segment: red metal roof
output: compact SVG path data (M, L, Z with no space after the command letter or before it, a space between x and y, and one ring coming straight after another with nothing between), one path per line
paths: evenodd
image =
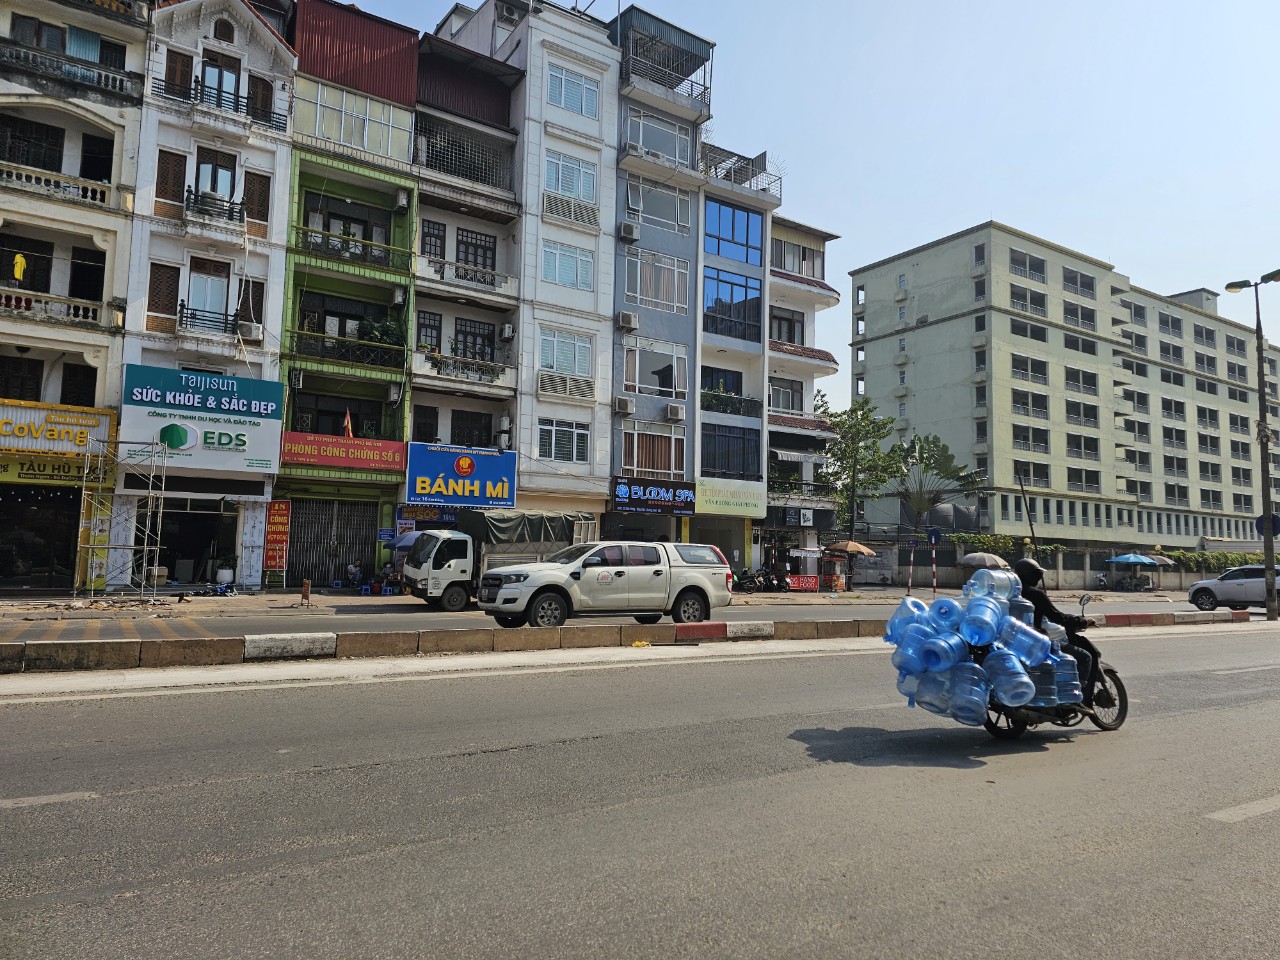
M770 413L768 422L772 426L780 426L798 430L813 431L835 432L831 424L825 420Z
M780 353L789 354L827 362L839 366L835 356L829 352L821 349L770 339L769 344L770 350Z
M835 295L839 297L839 291L824 282L817 279L796 274L774 268L771 268L770 272L772 276L799 284L816 288Z
M298 53L298 72L410 108L415 105L418 79L418 35L416 30L331 0L298 0L293 41Z

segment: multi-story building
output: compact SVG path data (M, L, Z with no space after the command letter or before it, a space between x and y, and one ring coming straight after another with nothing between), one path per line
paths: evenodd
M84 459L93 444L114 439L114 414L106 410L119 400L119 381L111 375L120 363L130 260L130 244L144 67L147 57L148 5L130 0L4 0L0 5L0 508L6 522L0 545L0 587L67 589L73 581L81 521Z
M988 472L991 493L979 499L981 531L1023 538L1034 523L1039 541L1068 545L1096 569L1115 546L1194 548L1207 538L1254 539L1254 520L1263 510L1258 478L1256 354L1252 329L1217 315L1217 294L1203 288L1167 297L1135 286L1111 264L995 222L989 222L852 271L855 345L854 394L869 396L894 422L896 439L937 433L961 461ZM896 525L897 503L888 502L890 514L867 519ZM1274 355L1263 359L1274 376ZM1275 398L1275 381L1265 387Z
M148 522L138 516L140 491L149 491L151 479L137 470L119 473L112 543L133 543L135 550L113 550L107 575L111 585L125 586L139 577L140 543L154 532L157 554L146 561L163 568L165 579L182 583L211 581L218 568L233 569L238 582L260 583L266 510L278 464L281 420L279 363L291 173L288 121L295 62L293 50L248 0L178 0L155 9L139 142L139 168L124 357L120 456L125 462L147 460L144 445L157 439L165 444L164 501L143 504L156 513Z

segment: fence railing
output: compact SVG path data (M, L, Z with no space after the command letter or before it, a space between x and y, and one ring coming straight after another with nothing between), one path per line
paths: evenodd
M152 92L158 95L207 106L246 117L250 120L282 133L287 131L287 116L255 103L247 97L209 86L198 80L190 84L175 84L161 77L152 77Z
M780 480L771 478L768 482L768 492L771 496L778 495L806 497L816 499L836 499L837 491L833 485L826 483L788 479Z
M461 286L484 292L489 291L506 296L519 297L519 278L494 270L425 256L423 270L428 277L433 276L442 282Z
M759 320L754 321L744 320L712 314L704 313L703 320L703 332L724 336L757 344L761 343L762 324Z
M179 328L209 333L236 334L239 314L192 308L183 301L179 301L177 324Z
M508 387L514 389L516 385L514 367L492 361L442 354L435 352L426 352L424 356L426 364L434 375L452 379L469 381Z
M639 55L631 54L623 58L621 83L625 84L632 78L643 79L654 83L701 103L710 105L710 85L683 76Z
M102 303L58 296L50 294L0 286L0 310L38 320L44 318L65 321L100 323L104 315Z
M702 390L700 394L700 407L705 412L713 412L759 419L763 416L763 400L717 391Z
M294 331L292 339L294 353L300 357L393 369L403 369L405 361L405 348L401 346L375 343L304 331Z
M294 230L294 247L307 253L332 260L362 264L399 272L410 272L412 262L412 251L366 240L295 225Z
M45 76L66 81L133 98L140 97L142 90L142 78L138 75L101 66L44 50L25 46L6 39L0 39L0 64L7 64Z
M110 184L49 171L16 163L0 163L0 186L26 191L57 199L83 202L105 207L112 206L112 188Z
M211 192L196 192L193 187L187 186L184 207L188 215L193 215L211 219L243 224L245 217L244 204Z

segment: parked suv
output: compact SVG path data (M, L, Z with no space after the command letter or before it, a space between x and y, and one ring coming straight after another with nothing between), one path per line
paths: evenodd
M1221 605L1233 610L1242 610L1251 606L1266 607L1265 582L1265 567L1261 565L1248 565L1229 569L1216 578L1193 583L1188 592L1189 601L1200 610L1211 611Z

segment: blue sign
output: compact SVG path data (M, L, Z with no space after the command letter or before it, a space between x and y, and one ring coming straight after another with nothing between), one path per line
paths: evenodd
M378 528L378 542L392 542L395 538L395 528Z
M646 480L618 476L613 479L613 509L617 512L659 514L690 516L695 513L696 485L678 481Z
M509 508L515 505L517 458L515 452L439 444L409 443L408 447L406 501L411 504L480 508Z
M939 546L941 539L941 532L939 528L935 527L932 527L927 530L928 541L931 546Z
M1265 515L1256 518L1255 523L1255 529L1259 536L1265 537ZM1280 517L1272 513L1271 520L1272 532L1273 536L1280 536Z
M908 541L908 547L914 550L919 547L919 540L914 538L913 538Z

